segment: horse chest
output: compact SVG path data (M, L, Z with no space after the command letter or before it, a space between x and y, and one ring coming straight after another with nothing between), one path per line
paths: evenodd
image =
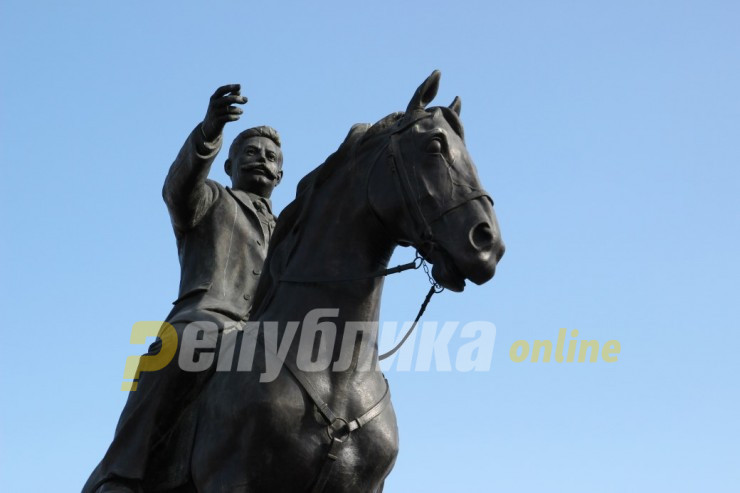
M252 423L249 440L251 452L244 462L245 471L255 491L296 491L297 484L306 489L315 483L326 463L330 445L326 422L312 401L290 375L286 373L269 385L261 386L248 414ZM396 419L392 406L388 405L381 414L366 425L350 433L344 442L335 450L335 456L324 492L344 492L375 491L393 466L398 450L398 439ZM279 474L266 475L264 471L279 471Z
M265 436L261 449L262 465L267 468L283 465L283 471L290 469L291 483L313 485L327 461L330 444L326 421L308 395L288 372L284 372L273 384L264 387L255 413L262 424L261 429ZM325 491L374 491L392 467L398 452L398 436L395 413L389 404L383 412L366 425L351 432L335 451L336 459L333 463ZM347 408L362 408L361 403ZM350 420L358 416L346 416Z

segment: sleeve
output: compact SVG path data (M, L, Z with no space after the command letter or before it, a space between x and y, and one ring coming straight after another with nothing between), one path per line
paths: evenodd
M221 134L214 142L206 142L199 123L191 133L170 168L164 183L162 194L168 209L173 226L176 230L186 231L197 225L213 203L218 192L216 187L207 178L212 164L222 145L222 138Z

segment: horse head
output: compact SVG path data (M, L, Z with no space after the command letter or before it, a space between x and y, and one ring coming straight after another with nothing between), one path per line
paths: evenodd
M465 145L463 127L459 117L461 105L457 97L449 107L426 107L434 99L439 86L440 72L435 71L417 89L404 113L390 115L376 125L377 130L370 129L364 141L385 139L384 152L371 168L368 183L368 201L375 215L399 245L413 245L424 258L433 264L432 275L438 284L453 291L463 291L466 279L480 285L493 277L497 263L503 255L505 249L493 209L493 201L480 183L477 171Z

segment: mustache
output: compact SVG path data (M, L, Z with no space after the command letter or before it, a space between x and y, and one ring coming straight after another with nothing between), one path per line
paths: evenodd
M261 171L268 177L274 180L278 177L276 173L266 165L258 164L252 165L244 165L240 167L240 170L244 172L251 172L255 170Z

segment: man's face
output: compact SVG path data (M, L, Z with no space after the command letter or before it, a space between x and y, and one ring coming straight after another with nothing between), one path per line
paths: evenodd
M269 138L260 136L246 138L237 154L231 157L226 165L226 172L232 177L232 188L249 192L265 197L270 197L272 191L282 178L281 149Z

